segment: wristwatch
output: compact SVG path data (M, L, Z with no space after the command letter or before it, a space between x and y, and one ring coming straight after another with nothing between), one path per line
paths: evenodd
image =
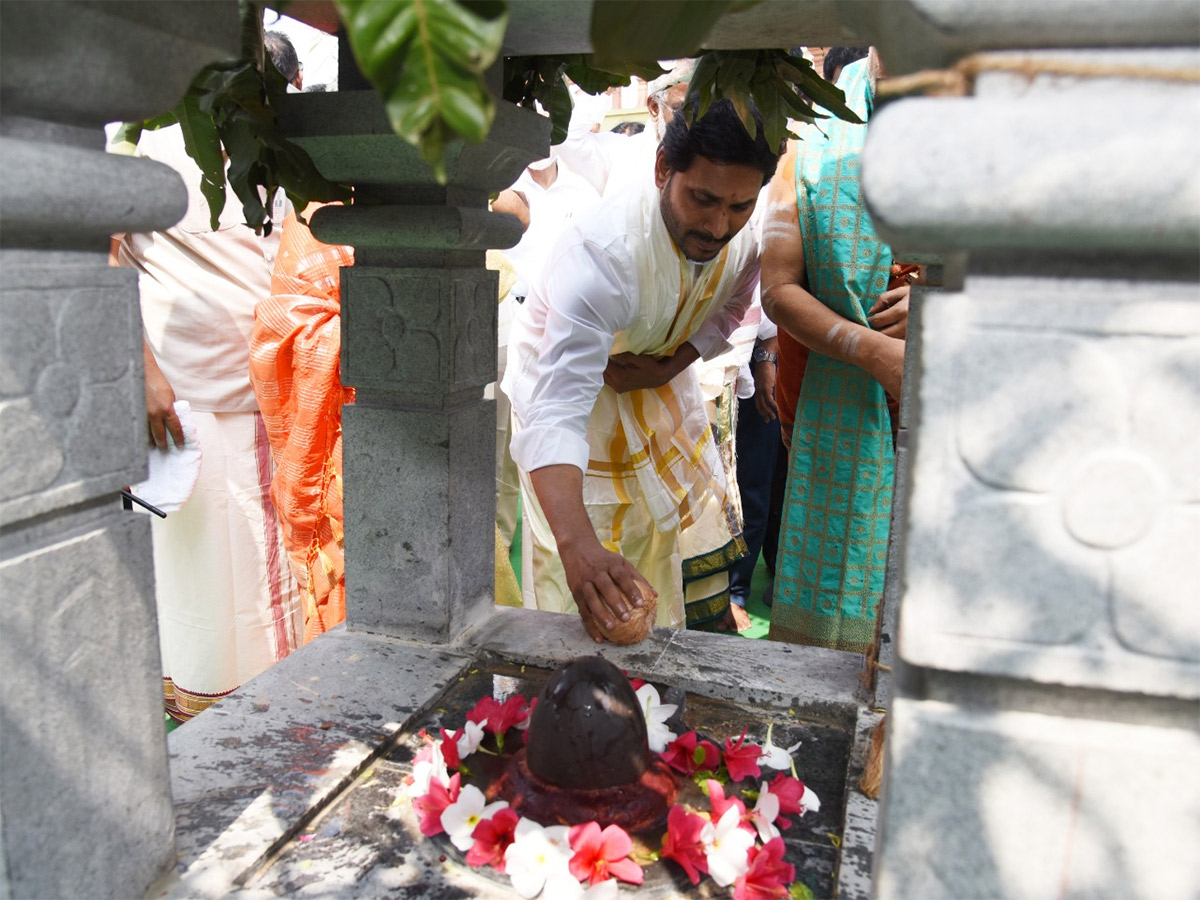
M778 354L769 352L761 347L756 347L753 351L751 361L755 363L764 361L768 361L777 365Z

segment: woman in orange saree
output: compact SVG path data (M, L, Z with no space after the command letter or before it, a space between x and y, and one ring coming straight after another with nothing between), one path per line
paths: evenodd
M269 298L257 304L251 342L250 376L267 429L276 468L270 491L283 525L284 543L300 588L304 607L305 643L345 620L345 584L341 408L354 400L354 388L343 387L340 376L340 267L353 265L353 247L322 244L293 213L285 219Z

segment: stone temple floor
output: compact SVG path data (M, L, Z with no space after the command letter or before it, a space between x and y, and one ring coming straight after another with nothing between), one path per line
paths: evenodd
M860 657L838 652L659 628L643 643L630 647L593 644L571 618L518 609L500 609L453 645L432 648L339 627L281 662L168 737L179 866L150 896L177 898L316 896L329 897L516 897L509 887L454 865L422 866L404 852L386 859L378 835L328 859L301 858L308 839L355 788L404 754L402 740L430 724L443 695L477 670L497 665L551 669L572 656L600 653L632 675L740 709L795 719L842 733L851 749L844 783L854 786L861 770L865 731L873 719L859 699ZM842 839L828 876L839 898L868 897L875 805L849 786L844 797L822 796L822 817ZM798 768L804 776L804 747L797 752ZM704 896L670 891L657 896Z

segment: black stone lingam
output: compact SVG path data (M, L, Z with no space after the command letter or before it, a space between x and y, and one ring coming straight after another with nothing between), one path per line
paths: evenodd
M502 796L514 810L542 824L578 824L595 820L603 826L614 823L631 832L640 832L662 825L679 789L670 768L649 751L644 717L629 681L617 667L599 656L588 656L568 661L550 676L531 716L526 747L515 754L489 794Z

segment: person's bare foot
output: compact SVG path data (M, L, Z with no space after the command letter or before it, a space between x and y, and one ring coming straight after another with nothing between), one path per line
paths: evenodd
M740 633L745 631L752 627L753 623L749 615L744 608L735 603L731 603L725 617L723 624L725 632L735 632Z

